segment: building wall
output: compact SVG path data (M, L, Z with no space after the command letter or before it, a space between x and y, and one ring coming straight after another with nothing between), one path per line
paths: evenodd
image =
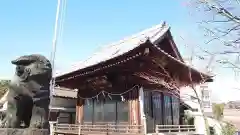
M63 97L58 97L54 96L56 97L51 98L50 111L50 121L57 121L61 123L67 123L72 124L70 123L75 123L76 106L76 99ZM64 116L65 114L66 116L66 117Z
M69 112L58 110L60 111L51 111L50 113L50 117L49 121L60 123L62 124L63 123L70 124L74 124L76 122L76 118L75 117L76 113L74 112Z
M205 127L205 125L203 115L200 110L201 109L197 99L197 97L193 89L189 87L183 87L185 88L181 88L180 93L181 100L195 110L193 111L189 110L185 113L189 113L191 117L192 115L194 118L194 124L196 128L196 133L204 135L206 130ZM219 134L219 130L218 125L220 124L209 116L212 116L212 111L211 92L211 87L209 83L204 83L206 84L202 84L195 87L196 93L197 91L198 96L202 103L205 116L207 117L209 125L213 127L217 133L218 134Z
M58 107L71 108L75 108L76 106L76 99L68 98L57 97L53 97L51 101L51 106L54 107Z
M209 84L210 83L205 83L201 85L199 85L199 88L201 92L200 96L201 94L201 98L204 109L204 112L212 112L212 108L211 93L212 95L211 90Z
M128 125L138 125L142 124L140 118L139 94L138 91L140 90L136 90L122 96L125 98L124 102L120 96L112 96L111 99L107 96L103 97L99 96L98 99L87 99L89 100L78 99L77 109L77 118L78 122L85 124L104 124L109 123L120 124L124 123ZM155 125L179 125L179 118L180 112L179 108L180 106L179 97L174 96L165 92L165 93L158 91L144 90L144 96L143 100L144 106L144 112L146 119L146 123L149 134L155 132Z
M129 120L129 105L127 101L125 102L118 101L114 100L98 100L100 101L94 100L85 101L85 102L83 106L83 123L86 124L93 123L91 124L106 123L113 123L128 122Z
M200 100L201 100L203 106L204 112L208 113L212 113L212 109L211 92L211 88L209 84L207 83L199 85L198 84L195 88L196 91ZM181 100L190 106L191 108L200 110L200 107L198 102L197 97L194 91L191 87L184 87L180 89L180 96Z
M173 96L173 95L155 90L156 91L146 90L144 92L144 112L146 116L147 131L148 133L152 133L156 131L155 130L156 125L179 125L180 106L179 97Z
M75 113L69 112L60 112L58 117L57 120L58 124L59 123L74 124L76 119L75 117Z
M80 99L79 97L76 109L77 111L76 118L79 123L89 124L89 123L93 124L110 123L114 123L119 124L124 123L136 125L140 124L139 108L138 95L138 90L134 91L132 91L121 96L120 95L114 96L108 97L110 96L98 96L98 99L94 98L95 99Z

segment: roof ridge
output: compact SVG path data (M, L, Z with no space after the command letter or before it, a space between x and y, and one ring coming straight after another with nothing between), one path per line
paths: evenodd
M146 34L148 32L155 31L153 30L161 29L167 26L165 21L161 23L151 27L152 28L147 28L136 33L137 34L132 34L131 36L127 36L124 38L121 39L121 40L105 45L104 46L104 47L108 47L113 45L117 45L122 43L128 40L136 38L141 35L141 36ZM158 33L157 31L156 33Z

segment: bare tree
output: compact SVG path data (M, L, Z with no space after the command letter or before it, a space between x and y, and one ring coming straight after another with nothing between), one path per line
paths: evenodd
M213 50L205 48L203 50L210 52L218 57L215 61L219 63L238 72L240 71L240 13L240 0L190 0L189 8L194 9L190 11L197 11L195 16L198 16L197 22L202 30L206 40L205 44L210 45L208 46L216 45L216 48Z
M191 87L192 91L193 90L196 97L198 103L200 107L200 111L203 117L205 125L206 133L205 131L206 135L210 135L209 125L206 115L205 117L204 109L203 105L202 100L199 95L196 88L196 84L195 86L194 83L191 83L193 82L192 79L191 69L189 67L189 73L188 71L189 75L189 78L191 82L190 87ZM206 80L202 80L202 82L206 82ZM204 78L203 76L202 78Z
M204 71L204 73L209 74L207 75L211 76L213 75L212 71L214 67L215 54L210 52L199 45L188 41L187 43L184 37L181 37L181 38L184 42L185 47L191 52L187 58L187 60L189 64L189 70L188 74L190 81L191 82L189 86L194 93L195 98L197 99L197 103L199 106L200 112L202 115L205 125L205 129L206 129L205 133L208 135L210 135L209 123L208 122L206 114L205 116L204 107L202 101L202 96L198 94L200 90L196 88L196 84L194 83L193 83L191 71L190 67L195 67L194 62L196 61L201 62L202 67L201 67ZM202 82L207 82L205 81L203 76L201 73L201 77L204 79L200 81ZM199 85L198 83L197 85ZM199 51L196 51L197 50ZM198 61L199 60L201 61Z
M229 68L237 74L240 70L240 13L240 0L190 0L188 6L191 10L191 12L196 11L195 13L196 19L198 24L201 29L206 41L205 42L205 46L199 46L200 50L210 55L210 57L214 57L214 60L225 68ZM201 55L200 58L205 59ZM206 46L211 46L207 49ZM206 126L208 126L206 122L207 122L205 119ZM214 48L214 50L210 48ZM207 133L210 134L210 132Z

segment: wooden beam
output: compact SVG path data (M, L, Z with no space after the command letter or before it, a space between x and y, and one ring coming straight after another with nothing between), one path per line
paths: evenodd
M123 74L121 73L126 73L133 72L140 69L139 67L143 64L142 63L138 61L141 59L141 55L140 57L130 60L125 63L117 65L116 66L101 70L93 74L91 74L84 76L80 76L71 78L71 79L58 82L56 82L58 85L66 87L77 87L77 85L81 84L85 84L85 81L92 78L99 77L106 75L106 74L115 72L119 75ZM80 73L76 72L75 76L79 74ZM73 76L75 75L70 75Z

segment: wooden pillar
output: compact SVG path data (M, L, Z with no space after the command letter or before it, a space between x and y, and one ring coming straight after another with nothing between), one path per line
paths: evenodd
M78 123L83 124L83 116L84 114L83 109L84 101L83 100L78 98L77 100L76 109L76 124L80 124Z
M174 121L173 110L173 101L172 97L173 95L170 96L170 100L171 108L170 106L171 110L171 113L172 125L174 125Z
M162 113L162 124L165 125L166 124L165 121L166 117L165 119L165 97L164 93L161 93L161 99Z
M131 94L130 93L132 92L129 92L128 106L129 108L129 125L132 125L133 121L132 123L132 103Z
M144 126L143 127L143 130L144 134L147 134L146 117L144 111L144 93L143 88L142 86L139 90L139 99L138 97L139 101L139 105L140 119L140 125Z
M70 112L68 113L69 117L68 123L71 124L72 124L72 114Z
M130 123L129 121L130 125L138 125L140 124L140 120L139 119L140 117L139 112L139 108L138 110L139 106L138 97L138 91L136 90L132 90L134 91L129 92L129 102L128 100L129 104L129 109Z

